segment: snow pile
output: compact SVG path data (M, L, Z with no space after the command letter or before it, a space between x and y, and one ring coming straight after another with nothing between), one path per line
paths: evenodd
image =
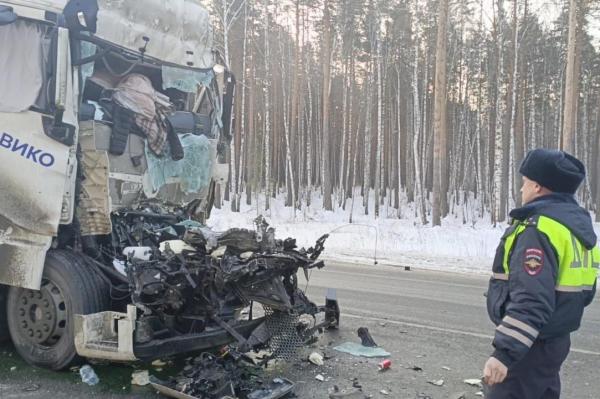
M292 208L285 206L285 199L283 195L271 200L270 211L264 211L264 197L259 198L258 211L256 201L249 207L243 200L240 213L230 212L230 204L226 202L221 209L213 209L208 225L215 230L222 231L232 227L253 228L253 220L262 213L276 230L276 238L295 237L299 245L308 248L323 234L331 234L326 243L322 258L367 264L372 264L376 261L380 264L384 264L458 272L470 272L489 273L497 245L506 225L491 226L489 220L480 219L476 223L464 224L462 214L444 219L441 227L423 226L414 215L414 211L408 204L400 218L391 207L381 206L381 216L376 219L372 208L369 215L365 215L361 199L357 198L354 205L353 224L349 223L351 201L347 200L346 209L338 208L332 212L323 211L321 198L315 198L310 207L296 211L295 218ZM600 234L600 225L596 224L596 229Z

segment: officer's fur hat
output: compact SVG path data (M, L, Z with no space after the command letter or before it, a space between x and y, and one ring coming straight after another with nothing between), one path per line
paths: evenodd
M554 192L568 193L574 194L585 177L586 173L583 163L573 156L563 151L546 149L536 149L529 152L523 161L519 170L521 174Z

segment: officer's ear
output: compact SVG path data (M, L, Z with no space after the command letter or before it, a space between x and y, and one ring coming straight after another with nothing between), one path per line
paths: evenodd
M541 185L536 182L534 188L537 194L543 195L547 195L552 193L552 190L549 189Z

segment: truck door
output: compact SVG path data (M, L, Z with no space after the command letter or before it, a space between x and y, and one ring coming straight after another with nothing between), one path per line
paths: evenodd
M0 283L39 290L46 252L50 247L61 223L70 223L73 216L73 204L76 169L77 110L78 80L74 78L71 66L68 31L48 22L19 18L13 22L0 27L0 156Z

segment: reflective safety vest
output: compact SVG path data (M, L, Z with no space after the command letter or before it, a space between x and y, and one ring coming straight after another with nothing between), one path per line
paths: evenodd
M592 290L600 269L600 249L596 246L590 250L584 247L579 240L569 229L560 223L548 217L541 215L536 218L532 218L524 222L518 221L515 229L505 238L504 253L502 264L507 279L509 272L509 262L512 248L518 236L529 226L535 225L537 229L547 237L555 252L559 266L556 284L556 291L565 292L580 292L586 290Z

